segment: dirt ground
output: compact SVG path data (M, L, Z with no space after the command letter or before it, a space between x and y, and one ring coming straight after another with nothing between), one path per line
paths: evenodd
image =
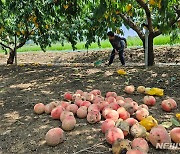
M61 53L57 52L37 53L22 53L18 54L18 64L26 63L24 65L12 66L5 65L7 57L6 55L0 54L0 78L0 154L22 153L49 154L47 153L60 154L111 154L111 146L107 144L100 130L100 123L94 124L92 125L87 123L86 119L77 119L77 124L74 130L69 132L65 132L66 138L64 142L54 147L46 146L44 138L46 133L50 128L61 127L60 121L56 120L52 120L48 114L36 115L33 111L33 107L36 103L41 102L45 104L55 100L63 100L62 96L64 92L69 91L74 92L78 89L89 92L93 89L100 89L103 95L108 91L114 91L119 95L132 98L140 104L142 104L142 99L145 95L136 93L132 94L125 94L123 90L126 85L132 84L136 87L143 84L146 87L156 87L164 89L165 96L160 97L156 97L157 101L156 105L149 109L151 115L153 115L158 121L160 123L171 120L170 118L175 117L175 113L179 112L180 106L180 64L180 49L179 45L174 47L159 47L155 48L155 62L161 65L156 65L152 67L146 68L142 65L144 56L142 48L136 49L126 49L126 54L125 54L127 65L124 69L127 71L127 75L123 76L117 74L115 69L121 68L118 58L116 58L114 63L111 67L97 66L91 65L97 60L106 61L110 51L96 51L87 53L85 52L75 52ZM178 104L178 108L172 112L169 113L163 112L160 106L161 101L169 97L174 98ZM149 144L150 146L149 154L153 154L157 153L162 154L178 154L180 150L157 150ZM65 63L81 63L81 65L59 65ZM166 63L174 63L174 65L164 65L165 61ZM171 126L168 131L174 127L176 126Z

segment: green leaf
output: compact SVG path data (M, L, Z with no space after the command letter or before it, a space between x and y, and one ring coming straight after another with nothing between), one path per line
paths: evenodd
M168 128L172 126L173 125L172 122L163 122L161 125L166 128Z
M176 126L180 126L180 124L176 119L172 118L171 119L172 124Z

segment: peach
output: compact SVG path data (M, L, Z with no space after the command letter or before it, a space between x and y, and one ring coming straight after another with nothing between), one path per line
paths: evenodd
M133 118L129 118L125 120L129 125L130 127L139 122L135 119Z
M170 136L173 142L178 143L180 143L180 127L177 127L173 128L170 132Z
M124 102L124 97L122 96L117 96L116 99L116 101L123 100Z
M72 94L70 92L66 92L64 95L64 99L67 100L71 101L72 99Z
M134 113L136 110L137 112L138 107L139 107L137 102L133 101L129 103L133 106Z
M102 123L101 127L101 131L104 133L108 130L113 127L115 127L115 122L111 119L107 119Z
M125 103L129 103L133 101L133 99L131 98L125 98L124 101Z
M173 107L172 103L171 102L167 100L163 100L161 104L162 109L167 112L168 112L172 111Z
M77 99L74 101L74 105L75 104L80 107L83 102L81 99Z
M82 99L82 96L79 94L73 94L72 97L72 101L78 100Z
M104 108L102 112L102 116L106 119L108 118L106 117L108 113L113 109L107 107L105 108Z
M133 93L135 89L133 85L129 85L131 86L126 86L124 90L125 90L126 93L131 94Z
M101 95L101 91L97 89L95 89L90 92L90 93L96 96L97 95Z
M79 105L82 106L86 106L87 108L92 104L88 101L84 101Z
M50 103L46 105L45 106L45 113L50 114L52 110L56 107L56 104Z
M124 154L129 150L131 149L131 143L130 145L131 142L127 139L117 139L112 146L112 153L115 154Z
M111 119L116 122L117 121L119 117L119 113L118 112L114 110L110 110L106 115L106 119Z
M87 121L91 124L93 124L99 122L101 119L101 115L99 111L91 111L93 112L89 112L87 115Z
M81 90L76 90L75 94L80 94L82 96L84 92Z
M142 138L136 138L132 141L131 145L133 150L134 149L139 149L147 153L148 153L149 149L149 146L146 140Z
M129 103L127 103L123 106L130 115L133 115L135 111L133 107L134 107L133 104Z
M163 126L159 125L156 126L151 129L148 139L149 137L149 140L154 147L156 147L157 143L171 143L171 139L167 131Z
M71 113L76 114L77 110L78 110L78 106L75 104L71 104L65 109L68 111L73 112Z
M137 149L136 149L132 149L128 150L126 154L147 154L142 151Z
M66 110L62 112L60 116L60 120L61 122L68 116L73 116L75 115L71 112Z
M149 106L154 106L156 102L156 100L154 96L144 96L144 100L143 98L144 105L145 104Z
M97 104L102 101L104 101L104 97L101 96L101 95L97 95L93 98L95 99L91 102L94 104Z
M34 108L34 112L37 114L41 114L45 112L45 105L43 103L39 103L35 105Z
M116 103L112 103L110 104L106 107L113 109L113 110L117 110L120 106Z
M92 94L88 93L85 98L86 100L92 102L93 101L95 96Z
M128 113L124 107L120 107L120 109L119 107L117 111L119 114L119 118L124 119L122 120L127 120L125 119L130 118L130 114Z
M111 97L112 97L116 98L117 96L116 92L107 92L106 94L106 98Z
M98 104L91 104L88 108L88 112L95 111L100 111Z
M77 113L76 113L78 118L86 118L87 116L88 111L86 110L89 109L85 106L81 106L77 111Z
M122 100L118 100L117 103L120 107L123 107L126 103Z
M70 130L74 129L74 128L76 124L76 120L74 116L68 115L70 116L65 117L63 121L62 122L62 129L66 131L70 131Z
M105 101L106 101L110 104L111 103L116 103L116 99L114 97L110 96L106 98Z
M143 86L138 86L137 88L137 92L140 93L145 93L145 87Z
M54 146L58 145L58 144L63 142L65 137L64 132L61 128L54 128L52 129L51 129L47 132L45 136L46 144L50 146Z
M148 110L149 110L147 105L143 104L142 104L138 106L138 110L142 108L144 108Z
M99 107L100 111L101 111L109 105L110 104L106 101L102 101L97 104Z
M121 129L114 127L112 128L110 128L107 132L106 130L105 137L107 142L112 145L117 139L124 139L124 135Z
M130 131L131 135L136 138L141 137L146 137L146 131L145 127L139 124L140 123L136 123L131 127Z
M123 132L125 137L126 136L129 134L129 124L125 121L120 121L116 123L116 127L120 128Z
M51 113L51 117L54 119L59 119L61 114L65 109L61 106L58 106L52 110Z
M171 98L167 99L167 102L168 100L171 104L172 106L172 110L173 109L177 108L177 104L175 100Z
M149 116L149 111L147 109L143 108L142 108L138 110L137 110L135 114L136 114L136 119L140 121L145 118Z
M70 102L61 101L58 105L60 105L64 108L66 109L68 105L69 107L70 103Z

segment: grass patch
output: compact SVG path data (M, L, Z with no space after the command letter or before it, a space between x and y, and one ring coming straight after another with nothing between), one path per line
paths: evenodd
M52 44L52 46L47 48L47 51L63 51L67 50L72 51L72 48L70 43L65 43L64 46L58 43L54 44ZM164 36L163 35L156 37L154 40L154 45L170 45L170 36ZM127 37L128 47L137 47L142 46L143 43L142 42L138 36L134 37ZM36 45L32 44L28 45L26 45L19 49L18 48L18 52L26 52L33 51L38 52L36 51L41 51L40 47ZM99 49L112 48L111 45L108 40L105 40L101 42L101 47L99 47L97 43L92 43L89 49ZM85 42L80 42L76 44L77 50L86 50L85 47ZM175 43L180 44L180 40L179 40ZM0 48L0 52L4 52L1 50Z

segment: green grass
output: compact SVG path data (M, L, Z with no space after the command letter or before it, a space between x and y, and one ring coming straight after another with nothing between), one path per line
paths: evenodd
M70 43L65 43L65 44L63 47L61 44L57 43L58 44L52 44L52 46L47 48L47 51L65 51L67 50L72 51L72 48ZM163 35L156 37L154 40L154 45L170 45L170 36L161 36ZM140 37L127 37L128 47L133 47L142 46L142 41L138 38ZM99 49L112 48L111 45L108 40L105 40L101 42L101 47L98 47L97 43L92 43L89 49ZM40 47L36 45L32 44L33 45L26 45L19 49L18 48L18 52L36 51L41 51ZM78 50L86 50L85 47L85 42L80 42L76 45L77 49ZM179 40L175 43L180 44L180 40ZM0 52L3 52L1 49Z

